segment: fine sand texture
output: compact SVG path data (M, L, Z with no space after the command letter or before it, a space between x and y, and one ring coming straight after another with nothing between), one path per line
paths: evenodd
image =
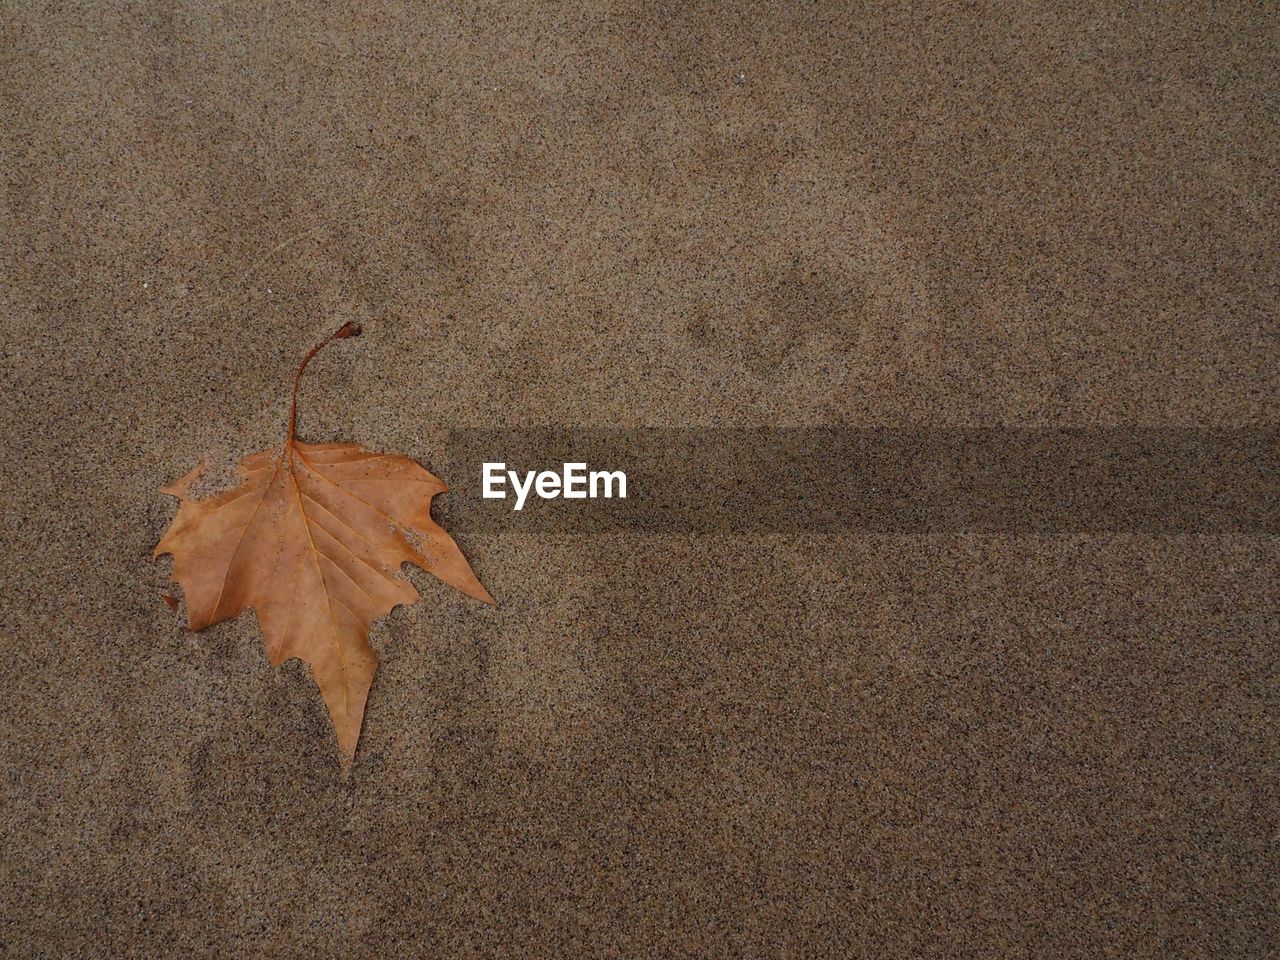
M1280 419L1277 322L1280 35L1268 4L1065 4L176 2L53 4L0 0L0 549L0 956L42 957L1118 957L1259 958L1276 955L1280 545L1269 531L848 529L604 525L595 531L473 521L479 463L455 461L459 431L681 429L727 430L1007 427L1274 429ZM366 332L319 355L303 387L300 437L408 454L455 486L435 507L500 605L491 609L411 570L424 599L381 620L371 636L381 658L351 779L341 779L329 720L305 665L269 666L252 613L194 635L161 599L171 562L150 555L176 508L158 489L208 455L216 473L282 439L292 370L306 348L349 319Z

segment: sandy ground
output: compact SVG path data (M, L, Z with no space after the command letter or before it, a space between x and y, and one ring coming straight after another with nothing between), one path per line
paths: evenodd
M321 355L305 391L301 432L441 462L451 429L889 425L1275 426L1278 33L1265 5L1120 13L1114 5L671 5L176 3L58 5L0 2L0 108L4 198L0 237L3 816L0 944L6 956L1264 957L1277 946L1277 538L1093 532L1067 536L754 532L572 534L475 527L462 544L501 606L492 611L413 573L425 599L374 630L382 660L352 781L340 781L323 704L300 663L270 669L252 616L191 636L158 597L168 567L149 555L175 508L156 491L207 452L221 465L279 440L296 356L345 319L362 321L367 336Z

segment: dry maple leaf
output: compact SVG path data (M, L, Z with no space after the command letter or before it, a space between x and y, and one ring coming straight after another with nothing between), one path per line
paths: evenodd
M204 469L203 460L185 476L160 491L181 499L179 511L153 554L173 554L173 579L183 587L192 631L232 618L250 606L256 611L272 665L296 656L309 664L329 710L346 771L354 755L378 658L367 640L370 624L399 604L413 603L420 595L398 572L409 561L475 598L494 603L453 540L430 518L430 499L448 488L409 457L374 453L354 444L307 444L295 439L298 385L309 360L329 342L360 334L359 326L348 323L308 353L295 374L288 431L283 447L251 454L237 465L243 484L204 501L191 498L188 490Z

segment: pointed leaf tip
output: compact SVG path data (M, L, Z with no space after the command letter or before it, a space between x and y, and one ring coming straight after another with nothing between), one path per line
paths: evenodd
M193 467L184 475L170 484L160 488L160 492L181 499L188 499L188 494L191 486L196 482L206 469L207 463L206 458L202 456Z

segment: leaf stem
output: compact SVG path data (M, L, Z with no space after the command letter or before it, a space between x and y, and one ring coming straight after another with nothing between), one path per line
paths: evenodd
M290 446L294 443L296 428L298 392L301 378L304 371L311 359L322 349L333 341L361 335L362 330L359 324L352 322L347 322L330 336L313 347L302 360L296 372L293 384L291 406L286 446Z

